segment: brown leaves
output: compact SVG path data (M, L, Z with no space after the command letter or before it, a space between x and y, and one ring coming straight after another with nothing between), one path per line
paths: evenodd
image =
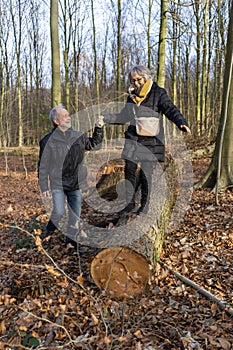
M78 276L77 279L78 283L82 285L84 284L84 279L82 275L82 274Z
M50 273L55 276L59 276L62 275L53 268L55 267L45 264L45 266L49 273Z
M14 303L16 300L16 298L15 298L10 295L5 294L5 295L0 296L0 305L2 305L9 306L9 305Z
M0 323L0 334L3 335L6 333L6 325L4 320L3 319Z
M1 245L0 268L0 330L1 340L0 347L4 348L4 343L10 343L14 347L24 344L29 348L35 347L41 344L52 349L60 347L67 350L72 348L83 349L88 347L99 350L109 348L126 350L133 349L150 350L158 348L165 349L195 349L230 350L233 342L232 317L222 310L214 303L175 277L161 264L157 264L147 290L141 297L114 299L97 289L90 276L90 265L96 253L90 250L81 255L65 249L62 243L63 237L59 231L52 237L46 249L52 260L37 248L41 245L39 236L48 219L41 202L37 184L37 173L30 173L26 181L23 173L1 178L1 220L0 233ZM194 191L190 207L179 229L168 233L161 260L229 304L233 305L233 205L233 195L231 190L220 193L220 206L215 205L214 194L206 190ZM3 225L16 224L32 233L37 241L22 246L27 233ZM204 173L201 167L195 174ZM203 166L204 162L199 162L198 166ZM58 269L52 262L56 262Z
M98 325L99 323L99 321L97 317L92 313L91 315L92 321L91 325Z

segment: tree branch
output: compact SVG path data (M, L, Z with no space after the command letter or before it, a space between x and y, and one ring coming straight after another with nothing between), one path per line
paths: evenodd
M164 263L160 261L161 262L159 263L165 267L177 277L186 284L187 284L195 289L200 293L211 300L215 302L220 308L225 310L226 311L231 315L233 315L233 308L228 304L222 301L215 296L211 293L194 282L186 277L182 275L178 272L174 270Z

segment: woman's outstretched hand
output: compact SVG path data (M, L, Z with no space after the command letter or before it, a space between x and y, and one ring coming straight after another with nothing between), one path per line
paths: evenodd
M191 131L188 126L184 125L181 125L180 128L180 130L189 134L191 134Z

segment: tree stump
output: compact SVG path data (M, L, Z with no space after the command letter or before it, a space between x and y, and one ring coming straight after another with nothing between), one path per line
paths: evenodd
M117 198L116 186L118 182L124 178L124 168L125 164L123 159L117 159L119 160L110 161L102 166L97 175L97 182L96 187L98 191L101 198L105 198L107 200L112 201Z
M124 180L124 175L125 161L122 159L116 159L109 161L102 166L99 171L97 175L97 182L96 187L101 198L103 198L109 201L112 201L116 199L118 195L117 194L116 185L122 180ZM139 184L139 176L140 168L139 166L136 172L136 189L138 188Z
M105 290L114 297L130 297L141 294L143 293L148 283L150 276L150 266L146 258L139 253L127 247L122 247L116 246L107 248L99 252L92 261L91 266L91 275L94 281L99 288Z

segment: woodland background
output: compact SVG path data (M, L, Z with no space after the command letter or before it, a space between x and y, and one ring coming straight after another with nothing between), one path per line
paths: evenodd
M40 138L50 126L47 121L50 108L55 104L63 103L71 114L100 103L125 101L128 86L127 73L133 64L144 64L150 68L159 84L166 87L170 96L181 110L191 127L194 137L205 136L206 139L214 139L217 132L222 100L224 63L226 50L226 41L231 1L211 0L187 2L182 0L174 1L143 0L137 1L126 0L110 1L93 1L56 0L48 1L2 0L0 6L0 89L1 93L0 110L0 122L1 128L0 143L3 147L29 145L37 145Z
M226 130L228 141L223 149L229 155L223 159L227 178L218 194L218 200L209 188L195 188L183 221L178 229L167 232L159 261L155 265L147 290L140 296L115 299L97 288L90 275L90 264L98 250L90 247L82 254L64 247L62 233L58 232L44 250L38 245L38 237L45 226L48 218L40 197L37 178L38 144L40 137L49 130L48 115L50 108L57 103L63 103L72 114L105 103L124 102L128 86L127 71L133 64L144 64L151 68L158 83L166 87L170 96L182 111L192 130L192 137L185 139L194 171L194 180L199 182L212 162L216 138L220 139L221 121L227 51L232 55L232 26L229 26L228 41L227 36L232 1L209 0L188 2L179 1L93 1L54 0L48 1L0 0L0 147L0 193L1 197L0 222L1 255L0 262L0 349L9 350L34 349L73 349L192 350L231 350L233 342L232 312L233 296L233 248L232 163L231 128ZM218 304L181 280L171 271L176 271L210 292L224 305ZM121 136L124 128L115 128L114 132L105 126L105 138ZM232 102L227 120L232 120ZM83 208L83 216L88 215Z

